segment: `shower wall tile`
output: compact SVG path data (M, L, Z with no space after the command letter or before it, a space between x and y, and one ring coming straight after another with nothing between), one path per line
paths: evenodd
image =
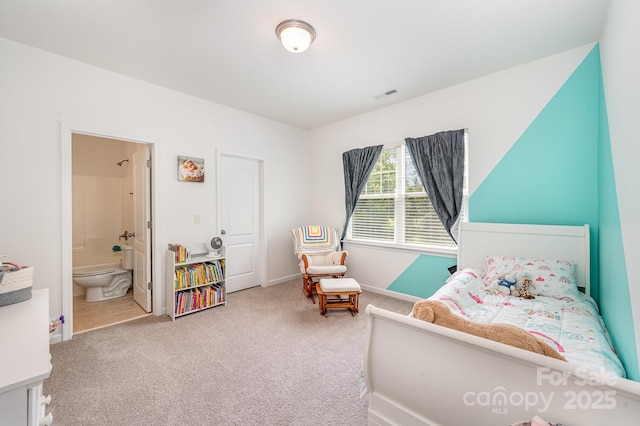
M113 245L124 244L117 238L126 229L131 230L130 226L132 213L130 189L131 184L126 182L127 178L121 178L73 175L72 179L73 249L73 267L97 264L120 262L121 254L112 252Z
M85 214L84 210L85 200L85 176L72 175L72 180L72 241L73 249L78 250L83 248L85 239L84 224Z

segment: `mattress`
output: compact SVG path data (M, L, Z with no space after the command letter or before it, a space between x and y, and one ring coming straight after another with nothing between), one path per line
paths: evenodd
M601 374L613 374L619 377L625 377L625 370L616 354L595 301L590 297L581 293L567 297L557 298L537 295L534 299L524 299L520 297L491 292L483 280L480 270L465 269L454 274L430 299L438 300L446 305L456 314L467 319L482 323L503 323L515 325L540 338L557 350L568 362L594 370Z

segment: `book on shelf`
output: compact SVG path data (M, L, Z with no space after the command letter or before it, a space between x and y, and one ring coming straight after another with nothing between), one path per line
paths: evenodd
M197 263L176 267L174 273L174 289L178 290L195 287L206 284L220 282L224 280L224 260L216 260L211 262Z
M206 286L192 289L184 292L176 293L175 314L178 315L184 314L223 303L225 300L225 293L224 286L220 284L214 284Z
M182 263L191 260L191 251L189 248L182 245L173 243L168 243L168 249L174 252L175 256L175 263Z

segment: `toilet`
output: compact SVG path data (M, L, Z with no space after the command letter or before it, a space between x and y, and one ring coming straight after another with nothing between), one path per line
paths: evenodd
M96 302L125 296L132 283L133 257L133 248L130 246L122 246L122 261L119 265L118 263L78 267L73 269L73 282L86 289L86 295L85 300L88 302Z

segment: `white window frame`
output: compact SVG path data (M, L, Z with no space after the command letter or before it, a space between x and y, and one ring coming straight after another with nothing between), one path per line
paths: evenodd
M416 251L421 253L439 255L455 255L457 252L457 245L452 241L450 246L441 246L426 244L411 244L395 240L404 238L405 228L404 214L406 190L405 182L406 164L404 154L407 146L403 142L383 146L383 150L397 148L401 148L396 159L396 184L394 220L394 241L382 241L376 240L354 239L352 235L351 220L348 226L345 240L348 244L353 245L395 250L393 251L411 252ZM469 197L468 188L468 142L467 131L465 128L465 149L462 208L460 221L468 221L468 201Z

